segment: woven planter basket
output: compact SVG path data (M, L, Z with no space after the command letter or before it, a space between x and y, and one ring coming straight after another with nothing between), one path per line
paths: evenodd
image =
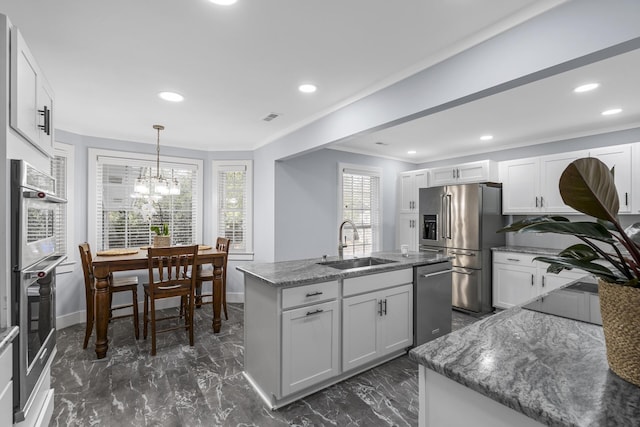
M155 235L157 236L153 236L153 247L166 247L171 246L171 237L169 236L161 236Z
M635 385L640 387L640 288L612 284L599 280L599 289L600 306L606 345L608 363L611 370L623 379Z

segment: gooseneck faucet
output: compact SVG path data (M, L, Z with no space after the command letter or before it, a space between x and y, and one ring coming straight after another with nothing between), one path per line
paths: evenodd
M356 226L352 221L347 219L342 222L339 228L339 234L338 253L339 259L343 259L343 249L348 246L344 240L343 242L343 229L345 224L348 223L351 225L354 231L353 236L353 241L359 240L359 235Z

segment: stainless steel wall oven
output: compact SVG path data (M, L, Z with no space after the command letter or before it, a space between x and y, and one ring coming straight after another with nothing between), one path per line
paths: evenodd
M34 388L53 353L56 341L55 334L56 315L55 308L55 271L57 266L65 260L66 256L57 253L56 237L56 210L65 200L55 196L55 178L34 168L23 160L11 160L11 260L12 272L11 295L11 322L19 327L19 337L14 343L14 422L23 421L30 404Z

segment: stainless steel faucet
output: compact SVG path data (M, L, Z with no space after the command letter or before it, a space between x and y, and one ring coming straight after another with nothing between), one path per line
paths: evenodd
M339 234L338 255L339 259L343 259L343 250L347 245L343 238L343 228L346 223L349 223L352 227L354 231L353 236L353 241L359 240L359 236L356 225L350 220L344 220L341 224L339 228Z

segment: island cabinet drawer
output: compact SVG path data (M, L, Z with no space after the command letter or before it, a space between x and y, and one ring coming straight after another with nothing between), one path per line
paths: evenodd
M534 260L538 255L529 254L513 252L494 252L493 257L493 262L526 266L534 266Z
M413 268L407 268L409 269L398 270L362 276L344 279L343 286L343 296L348 296L377 290L413 282Z
M293 307L330 300L338 298L339 293L338 282L336 281L329 282L324 282L284 289L282 291L282 309L287 309Z

